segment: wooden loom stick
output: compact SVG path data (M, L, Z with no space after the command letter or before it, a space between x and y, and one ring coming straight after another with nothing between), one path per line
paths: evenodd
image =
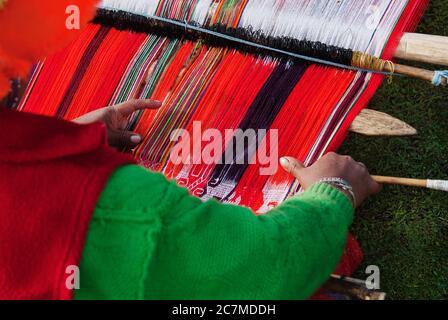
M416 187L424 188L448 192L448 180L441 180L419 179L412 179L395 177L377 176L372 176L375 181L382 184L398 185Z
M435 75L435 71L404 65L398 64L394 64L393 66L391 65L385 65L384 70L384 71L405 75L410 77L419 79L431 82L433 81ZM441 83L442 86L446 86L448 83L446 78L442 78Z
M346 296L354 300L385 300L386 293L375 290L371 290L366 287L365 281L347 277L343 277L336 275L332 275L330 279L323 285L323 289L331 293L334 293Z
M417 130L411 126L404 122L385 113L369 109L364 109L355 119L348 131L359 134L369 136L411 136L417 134Z
M405 33L402 38L398 47L394 55L396 58L400 58L406 60L442 65L448 66L448 37L433 35L413 33Z
M399 74L427 81L432 83L436 86L443 85L441 86L446 86L448 82L448 71L434 71L400 64L396 64L391 61L382 59L372 55L358 51L354 51L351 63L353 67L375 71L386 72L392 74Z

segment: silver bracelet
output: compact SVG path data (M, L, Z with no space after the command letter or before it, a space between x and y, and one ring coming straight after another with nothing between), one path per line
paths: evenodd
M353 207L355 207L356 203L356 197L353 191L353 189L351 185L345 180L341 178L333 177L326 177L328 178L323 178L319 180L319 183L325 183L344 191L344 192L352 203Z

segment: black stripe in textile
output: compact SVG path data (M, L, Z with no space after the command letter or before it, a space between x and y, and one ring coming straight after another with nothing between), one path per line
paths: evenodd
M266 82L249 108L239 126L243 133L251 129L255 131L257 138L256 143L249 146L248 142L244 135L235 135L233 138L233 149L226 149L222 157L222 164L216 166L212 175L207 189L214 188L224 181L231 181L238 182L241 178L249 165L249 161L254 157L258 147L258 143L262 141L264 137L258 130L269 130L269 129L296 85L302 76L307 67L307 64L295 64L288 66L285 64L280 64L273 72ZM244 154L237 154L236 146L244 146ZM227 195L219 200L224 200L233 192L229 191ZM232 159L233 164L229 164L229 159Z

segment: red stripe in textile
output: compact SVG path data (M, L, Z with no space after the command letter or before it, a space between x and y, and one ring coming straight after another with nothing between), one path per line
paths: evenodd
M83 56L85 51L101 27L97 25L88 25L77 40L61 51L53 55L46 59L43 66L33 87L29 87L26 95L28 98L19 109L22 111L47 115L55 115L58 107L62 100L71 82L73 76Z
M342 97L354 77L354 73L349 71L312 65L307 70L293 91L271 127L271 130L278 130L279 137L278 146L279 156L292 156L304 161L322 129L333 110L335 105ZM241 204L257 209L264 203L262 189L268 181L272 185L277 184L283 184L287 181L292 182L290 175L280 169L274 176L260 175L261 164L258 160L256 164L250 165L236 189L237 197L241 197ZM258 151L262 154L270 154L270 144L266 142ZM291 143L291 141L300 141L300 143ZM251 192L254 188L257 192ZM311 121L313 126L308 125Z
M108 105L113 94L131 59L146 37L144 34L123 32L113 29L112 28L98 49L88 68L68 110L64 117L66 119L73 119L94 110Z
M83 77L97 51L101 44L109 33L110 28L102 27L95 36L86 50L74 74L70 84L58 108L57 115L59 117L63 117L72 102L75 95L81 83Z

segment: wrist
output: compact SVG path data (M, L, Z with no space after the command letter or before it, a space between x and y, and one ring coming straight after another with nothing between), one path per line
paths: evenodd
M326 178L322 178L316 183L323 183L328 185L338 190L344 194L350 201L354 209L356 206L356 197L353 191L353 189L350 183L349 183L345 180L341 178L335 177L324 177Z

